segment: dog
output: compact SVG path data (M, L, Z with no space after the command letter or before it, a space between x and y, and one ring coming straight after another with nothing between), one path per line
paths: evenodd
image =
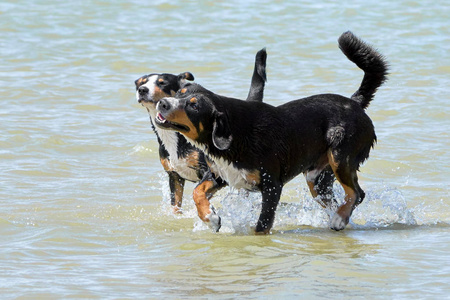
M194 81L193 73L185 72L178 75L164 73L159 75L155 73L143 76L135 81L137 101L143 105L149 113L151 125L157 137L159 145L159 154L161 163L169 178L170 200L175 212L179 212L181 208L185 181L198 182L203 178L205 173L209 172L209 167L204 153L186 141L183 135L177 132L162 130L158 127L155 127L156 106L162 97L173 96L186 81ZM249 91L247 101L262 101L266 79L266 65L267 53L265 48L257 52L255 59L255 63ZM226 183L217 178L217 180L222 186Z
M197 207L199 217L217 232L220 227L220 219L210 207L209 200L220 186L215 179L219 177L233 187L262 192L262 207L255 229L256 233L266 234L270 232L274 221L275 213L284 185L300 173L304 174L311 193L324 207L332 208L336 203L332 187L336 178L345 191L345 199L330 219L330 228L339 231L345 228L355 207L363 201L365 194L358 182L357 172L360 166L369 156L369 152L376 142L374 127L371 120L365 111L373 98L376 91L387 79L388 65L383 56L349 31L342 34L338 41L341 51L365 73L359 88L350 98L335 94L320 94L288 102L276 107L263 102L244 101L218 95L195 83L186 83L182 88L185 92L161 99L157 105L156 126L162 129L174 130L183 134L188 141L203 151L215 164L216 169L211 168L194 190L193 197Z

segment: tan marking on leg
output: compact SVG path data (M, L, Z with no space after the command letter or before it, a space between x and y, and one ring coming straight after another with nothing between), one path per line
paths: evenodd
M173 168L171 164L169 159L165 158L160 158L160 161L165 171L173 171Z
M316 178L321 175L320 174L329 164L329 158L328 154L324 154L318 159L317 163L317 167L313 170L311 170L313 179L309 175L309 171L305 172L304 174L311 194L313 198L316 198L316 200L323 208L327 208L327 205L322 201L326 201L326 199L322 199L318 200L319 193L317 192L315 184Z
M175 191L174 195L175 199L175 205L173 205L173 209L174 213L182 213L181 208L182 204L182 200L184 188L184 185L177 180L176 179L175 186Z
M260 172L259 170L256 170L249 172L245 174L245 180L249 183L254 186L256 186L260 184Z
M193 192L193 198L197 208L198 214L201 220L205 222L209 222L210 221L206 216L210 214L211 212L209 199L207 193L213 192L212 191L214 184L212 181L204 181L196 187ZM213 195L209 196L210 197Z
M337 172L339 166L339 162L335 158L331 151L328 152L329 162L331 167L337 179L343 188L345 193L344 203L340 206L336 212L336 214L340 216L347 226L350 217L355 206L356 201L358 197L358 195L354 188L350 187L342 182Z
M335 170L338 168L339 164L340 163L336 161L333 154L331 150L329 150L327 154L328 160L328 162L332 168L334 173L335 173L336 177L337 177Z
M344 202L338 209L336 213L341 216L344 220L347 220L347 223L351 215L356 203L357 197L355 190L346 185L341 183L344 189L345 193L345 197Z
M307 179L307 184L309 188L311 194L313 198L316 198L318 195L319 194L315 191L314 186L314 182L308 181Z

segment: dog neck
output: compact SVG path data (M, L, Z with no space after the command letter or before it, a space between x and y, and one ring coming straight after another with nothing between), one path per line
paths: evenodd
M178 136L177 132L168 130L164 130L156 126L155 127L156 109L151 109L147 107L147 110L149 114L150 120L153 130L165 148L168 152L170 157L173 158L178 158L177 148L178 142Z

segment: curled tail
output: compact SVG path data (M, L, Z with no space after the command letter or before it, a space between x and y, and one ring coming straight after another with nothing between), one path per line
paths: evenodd
M388 65L383 56L372 47L365 43L351 32L347 31L340 36L338 43L341 50L347 57L351 61L355 63L365 73L359 89L350 97L359 103L363 109L367 108L372 100L377 89L380 86L387 80L388 69Z
M266 74L266 65L267 53L265 48L258 51L255 57L255 61L254 70L251 81L251 85L248 94L247 101L258 101L262 102L263 101L265 82L267 81Z

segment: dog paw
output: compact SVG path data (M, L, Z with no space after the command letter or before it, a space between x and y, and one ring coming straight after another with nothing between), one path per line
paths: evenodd
M207 221L208 220L207 224L214 232L218 232L221 227L221 217L218 215L217 215L213 206L211 206L210 209L211 209L211 213L209 213L206 217Z
M173 207L172 205L172 210L174 214L183 214L182 208L178 206L174 205Z
M348 223L349 222L349 218L344 218L338 214L336 212L332 218L330 222L330 228L336 231L339 231L344 229Z

